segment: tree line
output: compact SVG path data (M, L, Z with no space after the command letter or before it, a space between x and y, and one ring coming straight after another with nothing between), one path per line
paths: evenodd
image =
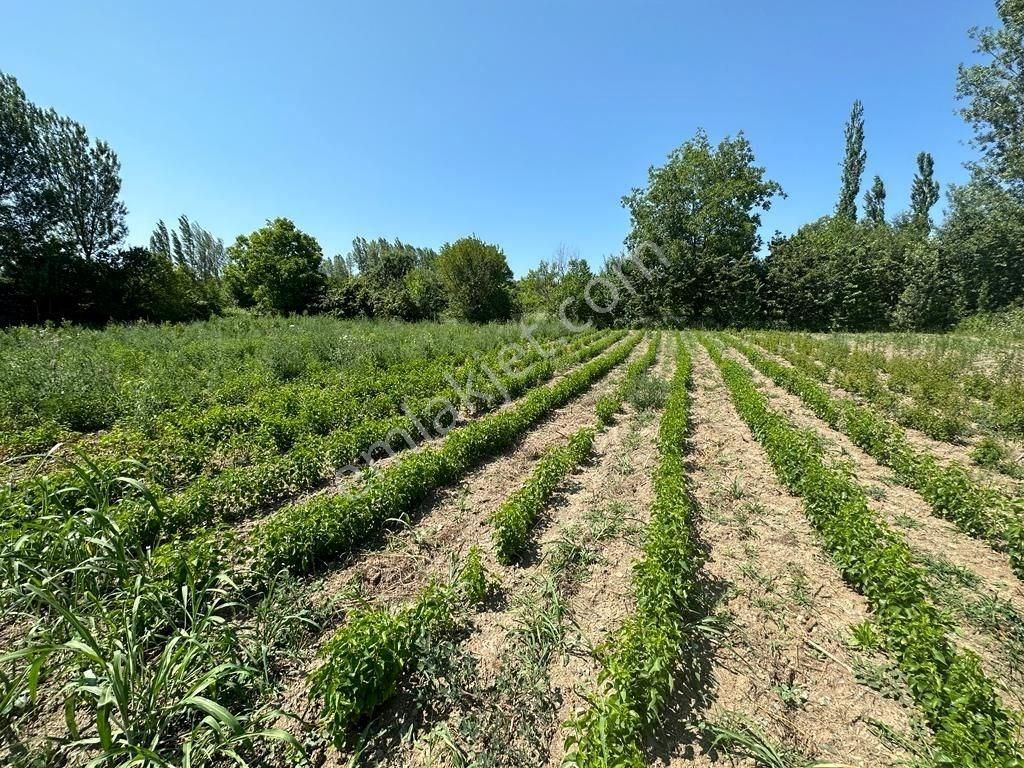
M959 68L956 94L979 151L967 184L949 188L943 221L933 219L942 194L927 150L907 162L914 174L911 195L897 213L879 174L865 185L869 159L865 105L856 100L846 125L839 191L833 213L765 244L760 235L761 216L784 191L758 163L744 133L714 143L703 130L671 152L663 165L649 168L647 184L621 199L632 221L622 254L606 258L598 272L565 247L515 282L502 248L470 235L432 250L395 240L356 238L349 253L325 258L317 241L287 218L275 218L229 245L183 215L172 228L158 221L147 248L122 246L126 231L119 161L108 143L90 138L81 124L31 103L12 76L0 73L0 323L151 321L180 321L207 317L233 306L270 313L314 312L418 321L451 317L478 322L505 320L534 311L602 325L767 326L815 330L944 329L971 315L1019 305L1024 298L1024 52L1024 0L996 0L1000 26L970 32L983 62Z
M834 213L803 226L790 236L774 235L761 258L760 217L784 191L756 162L751 145L742 133L713 145L703 131L672 152L663 165L649 169L647 185L622 198L632 220L626 255L610 260L600 276L612 286L625 285L621 275L641 272L645 291L623 292L615 322L630 324L653 322L713 326L762 326L815 330L865 330L874 329L943 330L972 315L997 311L1024 302L1024 78L1024 0L1001 0L995 5L1002 25L970 32L983 62L959 68L956 93L963 116L974 129L979 158L968 164L971 180L948 190L946 216L937 226L932 214L941 197L932 155L923 150L916 158L911 196L899 213L890 217L885 181L876 174L861 198L868 161L865 107L856 100L847 123L839 191Z
M13 76L0 73L0 324L24 324L57 321L100 323L111 321L182 321L207 318L232 306L268 313L324 312L339 315L425 320L447 316L478 322L509 320L519 312L512 272L501 248L471 235L446 244L436 251L396 241L355 239L351 253L324 260L320 244L287 218L276 218L252 233L241 235L229 246L183 214L172 227L159 220L146 247L124 247L126 207L120 198L120 162L107 142L91 139L81 124L31 103Z

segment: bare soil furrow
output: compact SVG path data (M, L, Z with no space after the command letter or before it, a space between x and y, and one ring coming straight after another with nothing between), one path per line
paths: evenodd
M948 563L973 575L981 583L974 591L998 600L1009 606L1018 617L1024 617L1024 587L1014 573L1006 554L995 550L986 543L963 534L950 522L933 515L929 504L916 492L898 483L889 469L880 464L842 433L831 428L808 409L799 398L787 392L756 371L739 353L731 352L731 356L747 365L759 387L767 394L773 406L785 414L797 426L815 431L823 437L826 449L834 459L850 463L856 476L871 498L872 506L891 526L900 531L922 562L922 567L934 569L936 563ZM972 640L978 633L961 611L953 610L958 625L958 637L962 645L977 652L1009 705L1013 706L1024 697L1020 684L1023 675L1015 659L1007 657L1008 646L991 638ZM955 595L947 607L960 609ZM1013 675L1000 674L1001 670L1015 670ZM936 595L941 605L943 593Z
M714 645L709 685L710 709L702 717L711 722L733 722L740 717L790 754L856 765L891 765L911 755L878 735L880 727L905 735L915 731L916 713L904 703L889 699L861 682L854 671L859 658L848 646L851 627L870 616L866 601L847 586L823 552L798 500L779 485L766 456L732 407L721 376L703 348L694 347L693 420L691 486L701 512L700 535L709 552L705 576L720 597L715 616L724 624L724 634ZM712 764L718 758L709 751L709 738L690 723L678 723L666 741L656 746L660 762L675 767Z
M487 520L504 499L527 478L538 458L552 445L566 441L577 429L595 423L595 402L619 384L629 364L644 354L647 343L643 340L626 360L592 388L530 430L513 450L489 461L467 474L459 485L441 492L409 515L414 522L390 535L383 548L357 555L354 559L325 575L315 584L319 601L342 600L353 591L380 605L397 605L410 599L433 578L443 578L454 561L460 560L474 544L481 549L486 568L500 580L504 596L517 592L529 579L529 569L503 566L496 558ZM316 649L334 627L326 627L319 640L311 642L304 657L297 662L280 698L282 709L296 714L310 727L316 719L315 704L308 697L307 675L316 667ZM330 748L326 765L348 758ZM569 478L567 492L577 480ZM531 562L535 566L540 560L536 554ZM476 617L482 625L490 619ZM486 631L481 628L474 630L478 636Z
M556 722L563 723L586 707L586 696L592 692L599 672L599 665L592 651L621 626L635 606L632 584L632 567L642 554L642 531L649 522L653 495L653 474L657 464L658 413L638 413L630 409L600 437L602 444L591 467L579 476L575 491L558 515L560 525L558 529L551 527L542 538L542 547L550 551L558 546L560 541L577 539L586 525L606 526L607 534L594 537L596 561L569 601L569 613L577 633L578 652L556 659L551 666L549 681L559 705ZM666 353L674 343L663 338L663 349L654 375L668 383L674 370L675 357ZM558 734L549 742L548 766L559 765L564 755L564 734Z

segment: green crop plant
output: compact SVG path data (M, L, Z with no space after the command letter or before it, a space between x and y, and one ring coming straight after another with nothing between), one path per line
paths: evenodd
M523 552L528 542L530 534L545 504L565 477L584 462L592 452L596 431L592 428L582 428L573 434L566 443L557 445L546 451L525 483L501 504L491 517L492 534L499 560L507 564L514 562Z
M935 734L940 766L1019 766L1024 754L1016 740L1019 718L1005 709L974 653L958 650L950 639L949 619L930 602L923 574L902 537L893 531L870 508L867 496L843 465L829 462L815 433L796 429L770 405L743 365L723 356L719 349L705 339L706 347L722 373L735 407L765 450L780 482L803 500L804 510L844 578L867 598L880 631L885 650L898 662L913 696Z
M271 726L279 714L266 707L264 693L274 685L276 656L298 641L313 619L306 610L284 605L285 598L272 582L262 596L254 596L255 619L247 633L227 620L241 607L229 595L237 590L225 575L180 561L179 584L168 584L163 563L127 548L110 514L111 496L121 484L136 482L111 475L94 466L80 464L73 467L81 482L76 490L45 484L33 498L45 498L38 531L20 537L17 545L34 549L28 559L17 547L8 549L3 562L13 579L4 589L5 614L10 620L32 622L13 648L0 655L0 705L9 738L16 732L15 720L26 708L31 714L41 690L63 702L68 734L59 748L63 756L87 756L93 765L196 765L232 761L237 765L259 764L254 758L261 742L282 742L297 750L297 741L285 731ZM70 500L85 496L90 499L85 510L68 505ZM44 551L49 547L59 549L59 559Z
M634 335L601 356L574 370L555 382L532 390L512 407L482 417L451 431L438 448L430 447L404 455L391 465L370 476L362 486L348 494L317 496L308 501L288 507L263 521L254 532L251 540L261 572L272 572L282 567L300 571L310 568L315 562L348 554L381 530L388 520L402 517L430 492L453 482L471 467L513 444L520 435L547 414L579 395L625 359L640 340L640 335Z
M801 368L785 366L761 354L755 348L731 337L728 342L743 353L755 368L778 385L800 398L816 415L847 436L876 460L893 470L898 481L918 492L938 515L953 522L964 533L987 541L997 548L1006 549L1017 576L1024 576L1024 500L1010 497L993 487L977 483L964 467L954 462L943 464L930 453L915 449L909 442L903 429L873 410L845 398L834 398Z
M614 390L598 399L596 407L599 425L605 426L611 423L616 415L622 408L622 404L633 390L638 386L638 382L643 379L645 374L655 361L661 341L661 334L657 333L650 343L644 355L629 366L622 380Z
M415 661L417 650L426 637L452 633L464 613L484 602L491 587L478 550L473 549L452 578L445 583L431 582L412 603L395 609L365 607L357 609L323 646L319 654L323 662L311 676L311 695L323 701L324 716L337 743L343 744L352 726L394 695L403 675Z
M677 366L659 428L658 441L658 464L654 478L655 499L641 560L634 566L633 587L637 609L599 650L599 690L591 697L588 709L568 723L566 765L580 768L642 766L647 764L642 751L643 737L657 721L667 702L679 664L687 651L697 610L696 575L703 561L693 536L693 509L686 481L685 450L689 427L688 386L691 368L689 353L677 338Z

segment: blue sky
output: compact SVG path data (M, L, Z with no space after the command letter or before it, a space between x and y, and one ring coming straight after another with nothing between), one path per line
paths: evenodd
M598 265L606 254L619 251L629 223L619 198L646 179L646 171L703 125L715 139L744 129L759 160L788 193L764 218L764 238L831 212L838 191L844 122L855 97L866 102L868 179L878 172L888 184L890 214L905 205L918 151L931 150L943 185L965 179L962 162L974 156L954 99L957 64L972 58L968 27L995 22L994 2L895 0L842 3L801 0L722 2L326 2L16 2L5 0L0 68L16 76L31 99L75 118L113 145L121 158L131 242L145 243L156 220L186 213L228 242L275 216L286 216L319 239L326 255L347 251L354 235L383 236L434 247L470 232L503 246L517 275L565 244Z

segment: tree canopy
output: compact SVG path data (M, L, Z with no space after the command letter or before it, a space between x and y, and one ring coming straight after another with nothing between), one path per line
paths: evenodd
M751 322L757 315L758 262L755 256L762 243L759 233L760 212L769 209L773 198L783 193L780 184L767 178L765 169L757 165L751 145L742 133L713 145L704 131L699 132L671 153L663 166L649 168L647 187L635 189L622 199L633 223L625 244L643 268L643 290L632 303L632 316L673 323L722 324Z
M507 320L513 317L515 310L512 278L513 274L500 247L485 242L473 235L442 245L437 258L437 271L444 289L451 315L456 318L478 322Z
M322 251L319 244L312 236L299 230L291 220L284 218L269 219L266 225L248 235L240 235L227 251L230 260L225 275L229 287L240 306L254 308L262 312L283 313L301 312L315 304L323 293Z

